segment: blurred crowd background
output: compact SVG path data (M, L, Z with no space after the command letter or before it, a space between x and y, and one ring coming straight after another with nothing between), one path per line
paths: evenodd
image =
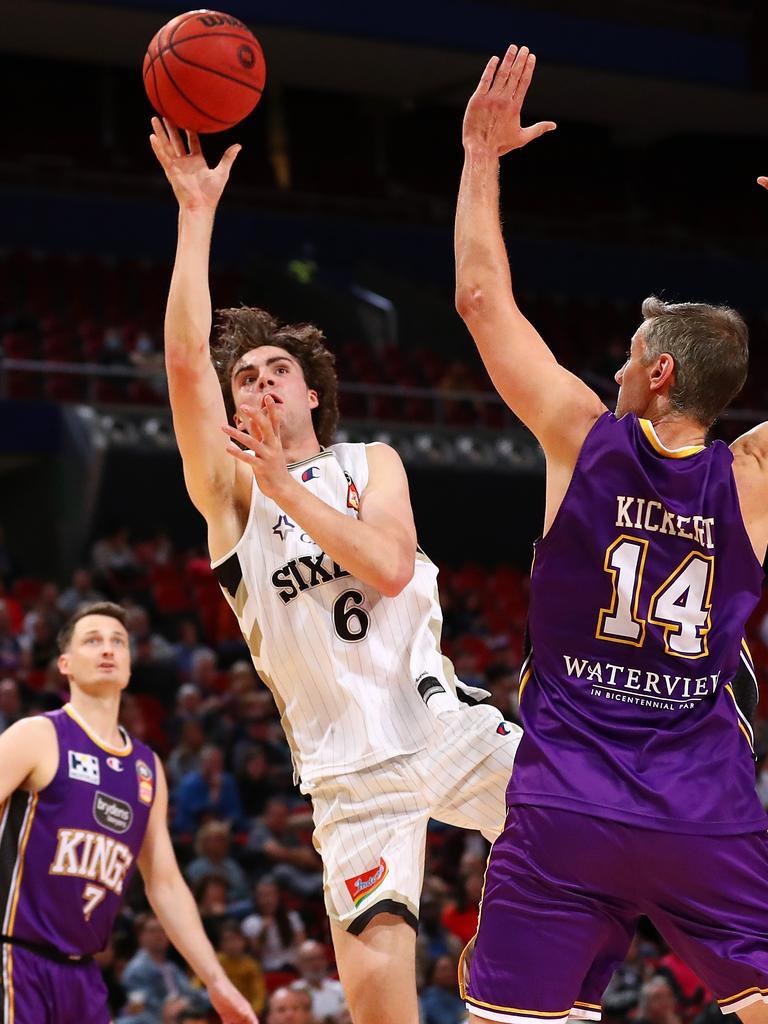
M486 686L500 710L515 719L531 542L541 528L544 462L536 443L496 397L453 307L451 222L461 164L460 115L488 56L514 42L529 44L539 57L526 120L555 119L558 131L505 161L502 173L503 212L519 303L564 364L587 379L608 404L645 295L729 303L743 311L752 331L752 366L748 386L713 432L728 441L768 415L767 196L753 181L768 170L768 16L764 3L734 0L392 0L384 7L303 0L227 0L227 10L249 23L264 44L269 76L262 103L244 125L202 143L213 160L234 140L244 145L219 213L212 255L213 304L261 304L284 319L319 322L336 357L341 384L341 440L385 440L397 446L407 466L420 542L439 565L445 648L464 680ZM68 697L55 665L57 628L81 603L107 596L128 607L134 669L123 707L124 726L159 750L169 775L173 841L212 940L228 971L268 1024L340 1024L349 1020L334 968L309 807L292 784L290 758L273 701L253 670L235 622L211 575L201 521L186 497L167 406L161 323L175 240L176 205L147 145L150 112L139 78L144 48L161 24L180 11L165 0L29 0L2 6L0 79L7 95L0 164L0 726L59 705ZM466 1018L456 987L456 957L475 929L487 847L477 836L432 823L418 943L418 978L423 1024L458 1024ZM118 1024L200 1024L210 1018L206 995L180 962L135 884L102 962ZM626 960L604 994L604 1020L653 1024L705 1023L720 1016L711 994L644 921ZM768 668L768 594L750 622L749 640L758 673ZM756 786L768 805L768 704L758 704Z

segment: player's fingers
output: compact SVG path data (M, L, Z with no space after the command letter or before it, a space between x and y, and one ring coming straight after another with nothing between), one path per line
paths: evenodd
M163 120L168 137L170 146L173 152L178 157L183 156L187 154L177 127L167 118L163 118Z
M219 167L228 174L235 160L242 148L240 144L234 144L225 151L219 163Z
M248 433L228 425L223 425L221 429L228 436L249 448L255 443L259 441L260 437L253 433Z
M528 54L523 66L521 67L515 90L515 98L522 103L531 83L536 63L536 58L534 54Z
M252 468L257 467L260 463L259 457L252 450L246 451L233 444L228 444L225 449L228 454Z
M268 419L271 426L276 437L279 437L280 433L280 423L277 408L277 404L271 395L266 395L264 402L264 407L267 413Z
M517 96L520 89L520 84L528 66L530 51L528 47L522 46L518 51L509 75L509 89L513 95ZM520 93L521 98L525 93Z
M761 176L757 178L757 183L768 190L768 177Z
M488 62L478 84L476 91L477 96L488 92L493 82L495 73L499 63L499 56L492 56Z
M494 92L504 89L513 71L519 50L516 44L513 44L508 47L506 54L501 62L494 78L493 87Z
M167 165L167 155L161 141L157 135L153 134L149 136L150 144L158 160L165 169Z
M192 155L201 155L202 153L198 132L186 130L186 135L189 153Z
M554 130L558 127L555 122L544 121L535 124L522 130L522 132L525 137L526 143L534 140L542 135Z

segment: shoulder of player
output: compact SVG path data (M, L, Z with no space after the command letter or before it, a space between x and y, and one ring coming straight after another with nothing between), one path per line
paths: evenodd
M372 474L381 474L404 473L402 459L394 448L384 442L373 442L365 445L365 450L369 471L369 484Z
M35 715L19 720L5 730L1 738L3 743L24 744L46 744L56 740L56 729L51 719L42 715Z
M729 446L734 457L734 461L738 460L746 466L759 469L763 472L768 472L768 421L765 421L739 437Z

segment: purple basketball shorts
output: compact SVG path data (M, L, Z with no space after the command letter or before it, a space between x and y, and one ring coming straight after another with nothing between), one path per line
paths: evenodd
M601 996L614 968L624 959L640 915L648 916L669 945L716 995L723 1013L737 1012L751 1003L768 1000L768 834L762 832L733 836L686 835L646 829L552 808L516 806L509 809L505 830L494 844L487 871L478 933L468 966L464 994L468 1010L478 1017L503 1022L564 1021L570 1016L599 1019Z
M107 992L98 967L94 962L66 964L60 964L19 946L1 944L2 968L0 1019L1 1024L94 1024L110 1024L112 1019L107 1000Z

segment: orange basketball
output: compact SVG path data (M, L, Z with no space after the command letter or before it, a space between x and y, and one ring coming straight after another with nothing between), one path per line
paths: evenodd
M150 42L143 64L143 79L148 98L157 112L181 128L203 133L222 131L235 125L247 116L260 100L265 82L266 68L261 45L245 24L232 16L208 10L196 10L179 15L162 27Z

